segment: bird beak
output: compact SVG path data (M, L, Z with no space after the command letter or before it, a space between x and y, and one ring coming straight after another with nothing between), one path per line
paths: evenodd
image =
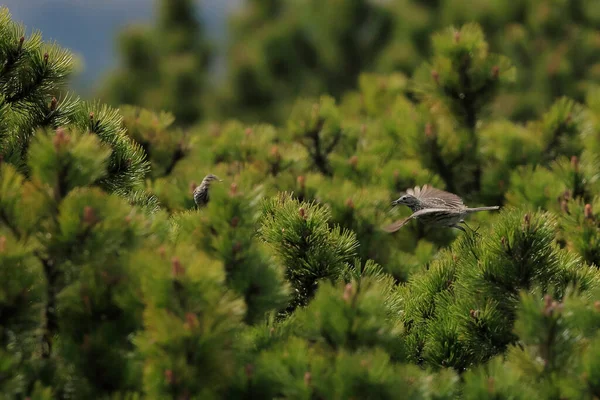
M396 206L398 204L398 200L394 200L391 204L393 205L391 206Z

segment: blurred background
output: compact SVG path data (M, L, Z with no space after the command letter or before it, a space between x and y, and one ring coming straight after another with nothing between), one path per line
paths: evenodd
M450 26L473 22L481 23L492 52L507 55L517 68L517 84L499 95L492 110L499 117L524 121L538 114L563 94L581 101L590 85L600 83L600 7L597 0L444 0L39 0L3 0L17 21L21 21L30 29L42 30L45 39L55 40L80 56L81 67L71 86L82 96L98 98L113 105L133 104L156 110L167 110L175 114L177 125L188 126L207 119L222 120L233 117L246 122L283 122L298 96L315 96L327 93L339 99L349 90L356 88L361 72L387 73L398 72L410 78L419 66L431 56L432 34Z
M151 23L156 18L158 9L156 0L2 0L0 4L8 7L16 21L22 22L28 29L41 31L46 39L55 40L62 46L68 48L79 55L83 64L81 73L73 79L73 88L79 93L91 93L95 82L117 65L117 41L120 31L132 24ZM205 33L210 40L223 46L227 34L226 19L229 12L236 9L243 0L196 0L194 14L204 25Z

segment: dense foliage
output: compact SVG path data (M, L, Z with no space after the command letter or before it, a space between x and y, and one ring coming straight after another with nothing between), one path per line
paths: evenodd
M208 81L206 69L211 59L212 49L209 43L204 39L202 25L195 15L194 0L158 0L157 5L157 21L155 26L148 26L141 24L130 25L119 36L120 67L111 74L101 90L100 96L116 106L123 104L136 104L153 109L166 109L171 111L177 119L177 124L186 126L199 120L203 115L202 97Z
M223 52L216 44L208 45L199 20L194 19L192 0L159 0L158 18L154 26L135 26L124 31L119 41L121 64L119 71L110 77L100 94L114 105L126 103L159 109L163 108L175 113L177 125L200 121L200 117L233 118L249 123L285 123L298 96L319 96L325 92L339 101L347 91L356 88L365 72L384 74L400 72L409 76L423 63L431 59L435 51L430 35L451 26L459 26L474 21L479 23L491 47L509 58L518 70L514 84L504 88L493 98L491 112L497 117L524 122L536 118L550 107L557 97L565 96L583 102L592 82L600 81L600 41L598 35L600 16L595 0L543 0L489 1L451 0L442 1L404 0L383 1L373 0L244 0L229 20L227 48ZM218 65L227 64L224 83L210 76L210 58Z
M431 55L413 70L359 74L356 90L296 99L284 124L248 124L235 120L201 123L183 130L170 110L150 110L131 105L115 109L97 103L87 104L61 90L71 68L70 53L23 31L3 8L0 15L0 342L0 399L104 398L117 399L297 398L450 399L456 398L591 399L600 397L600 221L600 88L573 71L565 79L581 82L582 100L542 95L540 105L554 99L542 113L531 107L525 122L492 112L500 97L536 93L537 88L523 84L520 58L491 52L481 25L472 23L439 29L431 38ZM405 188L427 183L460 194L468 205L502 205L501 212L475 214L469 221L478 233L432 228L413 222L391 235L379 227L411 212L407 209L391 209L390 203ZM208 172L224 179L212 185L208 206L197 209L191 192Z

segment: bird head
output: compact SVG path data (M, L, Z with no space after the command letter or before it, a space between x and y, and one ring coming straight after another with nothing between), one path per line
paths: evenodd
M209 174L202 180L207 183L214 181L217 181L222 182L222 179L213 174Z
M406 193L407 194L404 194L400 197L392 202L393 207L394 206L399 205L405 205L410 207L418 204L419 200L414 196L410 194Z

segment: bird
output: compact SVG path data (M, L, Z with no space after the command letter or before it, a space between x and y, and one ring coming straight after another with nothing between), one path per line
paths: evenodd
M203 179L200 185L194 189L193 194L194 201L198 208L200 208L204 206L208 203L209 199L209 192L210 186L213 181L217 181L222 182L222 179L213 174L207 174Z
M466 216L476 212L498 210L500 206L493 206L470 208L464 205L463 201L458 195L441 190L425 184L423 187L416 187L409 189L400 197L392 202L392 206L405 205L409 207L413 213L408 217L394 222L382 228L385 231L391 233L396 232L412 219L418 219L424 224L430 226L438 226L455 228L465 232L467 231L459 224L463 223L468 227L465 221Z

